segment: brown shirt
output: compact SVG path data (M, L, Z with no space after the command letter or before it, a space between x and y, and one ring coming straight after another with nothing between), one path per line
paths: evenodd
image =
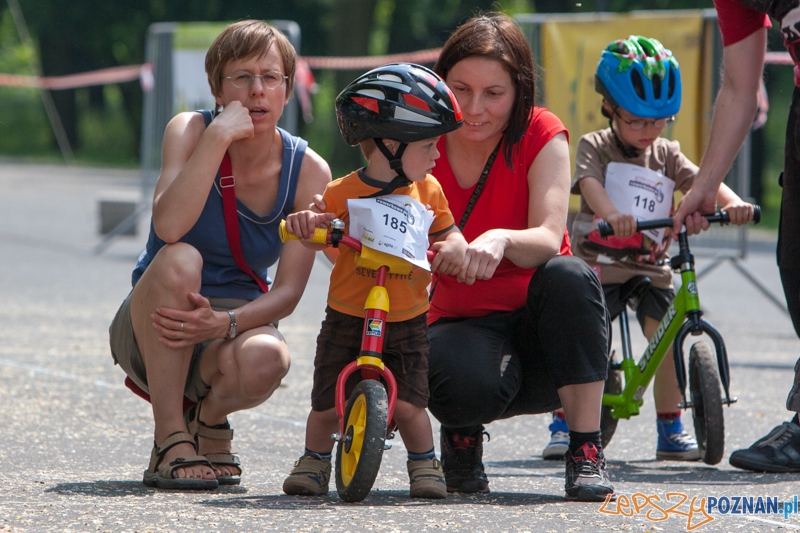
M583 179L596 179L604 185L608 163L617 162L638 165L660 173L675 182L675 191L688 192L699 168L681 153L679 143L658 137L652 145L633 158L625 158L618 147L611 129L607 128L581 136L577 150L575 170L572 182L572 194L580 194L579 181ZM623 283L635 275L649 276L655 288L672 288L672 275L666 251L659 254L652 263L641 256L630 255L622 258L613 258L597 251L596 247L585 236L593 229L594 213L581 196L580 210L573 223L573 253L587 262L599 273L601 284L612 284ZM670 238L667 232L665 239Z

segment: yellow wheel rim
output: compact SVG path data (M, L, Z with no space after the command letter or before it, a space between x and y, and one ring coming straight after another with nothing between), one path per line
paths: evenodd
M345 445L341 458L341 475L343 483L346 485L350 484L356 471L361 454L363 445L367 414L366 403L366 399L364 394L360 394L354 402L351 409L345 425L345 435L352 438L348 445Z

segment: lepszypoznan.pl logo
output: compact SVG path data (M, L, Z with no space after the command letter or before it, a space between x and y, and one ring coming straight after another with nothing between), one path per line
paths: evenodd
M661 522L673 517L685 520L687 531L696 530L714 521L716 515L781 515L785 521L790 515L798 514L798 495L787 501L779 501L778 497L748 496L714 496L698 497L676 492L666 492L663 497L656 494L635 493L631 495L617 494L616 501L612 501L612 495L608 495L598 512L605 514L631 517L635 515L641 515L653 522Z

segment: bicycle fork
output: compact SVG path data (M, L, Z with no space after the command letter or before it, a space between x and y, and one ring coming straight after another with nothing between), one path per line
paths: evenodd
M693 408L693 403L686 398L687 372L683 352L683 345L687 335L699 336L704 333L709 336L714 343L720 379L722 383L725 395L723 402L728 405L736 402L738 398L731 398L729 392L729 366L726 348L721 334L709 323L702 318L697 287L696 275L694 269L694 258L688 248L688 240L685 230L679 234L679 254L671 259L671 264L674 268L679 265L682 279L682 286L680 291L684 297L685 319L678 331L673 342L673 352L677 381L683 400L681 407L686 408Z
M362 343L359 356L356 360L348 364L340 373L337 379L336 388L335 407L339 422L339 433L333 436L334 440L340 441L345 433L344 418L347 400L345 386L348 379L356 370L360 370L362 379L371 379L378 380L382 377L386 383L388 405L387 434L389 434L394 426L393 415L397 398L397 390L396 381L391 371L382 362L383 345L386 331L386 317L390 309L388 292L385 287L386 276L389 270L388 266L380 266L376 272L376 284L371 289L365 304L365 313L364 328L362 332Z

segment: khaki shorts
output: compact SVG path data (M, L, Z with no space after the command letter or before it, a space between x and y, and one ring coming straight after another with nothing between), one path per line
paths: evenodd
M428 362L429 346L426 313L405 321L387 323L382 361L392 371L397 383L397 398L420 408L426 408L429 398L428 375ZM312 410L324 411L335 407L335 391L338 375L345 366L359 357L365 318L344 314L328 307L317 342L312 393ZM360 380L359 372L355 371L348 380L345 389L347 398Z
M120 307L109 328L110 347L115 364L119 365L137 386L149 394L146 371L135 337L130 314L130 307L131 291ZM195 344L184 389L184 395L192 401L197 402L208 394L210 386L203 382L199 369L199 359L212 340ZM209 298L213 309L218 310L234 309L246 304L247 300L224 298Z

